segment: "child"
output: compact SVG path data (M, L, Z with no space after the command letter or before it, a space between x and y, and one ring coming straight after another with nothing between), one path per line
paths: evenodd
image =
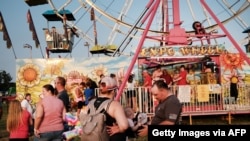
M20 140L25 141L29 141L29 125L33 125L32 116L27 110L22 109L20 101L16 100L12 100L10 103L8 111L7 120L7 127L6 125L7 130L10 134L9 135L9 140L12 141Z
M174 70L174 73L172 79L173 77L172 89L173 87L173 92L176 96L177 94L177 87L178 79L180 76L180 72L178 70Z
M84 92L85 98L85 105L88 105L88 102L95 96L94 91L95 90L91 89L91 82L89 81L87 82L86 83L86 88Z
M135 118L133 109L130 107L126 107L125 109L124 107L125 114L127 118L129 125L129 127L126 132L127 136L127 140L129 141L129 139L137 137L136 136L136 131L143 125L139 122L138 121L136 125L134 122L134 118Z

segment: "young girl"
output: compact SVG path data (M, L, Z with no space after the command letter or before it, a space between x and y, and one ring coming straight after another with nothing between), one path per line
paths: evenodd
M134 80L134 76L132 73L129 77L126 85L127 89L126 93L127 99L127 103L129 107L133 108L134 112L138 111L137 110L137 104L136 95L136 91L135 87L136 85Z
M135 117L133 109L129 107L125 107L127 108L124 108L125 114L127 118L129 126L129 127L126 132L127 137L127 141L130 141L131 138L135 138L136 136L136 132L139 128L140 127L142 126L142 123L139 122L135 124L133 120Z
M179 81L177 81L180 75L178 70L174 70L174 73L172 79L173 77L173 84L172 82L173 92L176 96L177 94L177 82Z
M32 125L33 123L31 114L26 110L22 109L20 101L16 100L14 100L10 102L9 111L8 109L7 124L7 131L10 132L9 141L19 141L17 140L25 141L29 141L29 125Z

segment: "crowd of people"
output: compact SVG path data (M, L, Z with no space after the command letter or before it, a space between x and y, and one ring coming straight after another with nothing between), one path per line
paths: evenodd
M70 130L65 118L67 112L70 112L72 107L69 95L65 87L66 85L66 78L59 76L54 80L54 85L50 84L46 84L42 86L42 93L39 100L36 104L36 110L34 111L30 103L31 101L31 93L26 93L23 101L14 100L10 102L7 121L7 130L10 134L10 140L29 140L29 136L34 135L34 141L45 140L61 141L63 132ZM147 125L139 123L134 123L130 120L135 116L134 103L135 107L137 103L133 100L135 83L134 85L133 79L134 75L132 73L127 84L129 88L126 95L132 95L131 99L127 102L133 102L127 107L123 107L119 101L113 100L116 94L118 88L118 84L113 73L109 76L102 76L98 84L95 86L88 81L87 83L81 82L75 91L75 98L74 100L77 104L77 116L80 120L81 115L86 113L87 110L82 110L83 107L88 107L91 103L97 108L104 100L113 99L105 112L106 117L105 128L109 137L109 141L127 141L128 137L127 132L129 130L134 132L138 136L147 136ZM172 125L177 123L181 110L181 104L175 96L171 92L165 80L160 79L153 82L155 83L150 82L151 78L147 71L142 74L146 78L145 81L144 86L150 88L147 93L150 93L158 100L159 104L156 108L155 116L149 124L156 125L154 124ZM94 89L97 87L99 88L99 93L96 97Z
M171 71L166 68L162 68L161 66L156 66L156 67L152 72L152 74L150 74L148 70L144 70L142 73L143 79L143 85L141 86L148 86L154 83L154 81L159 80L164 80L169 86L182 85L188 85L203 84L206 82L202 82L201 74L209 74L215 75L216 80L215 80L217 84L220 84L219 71L218 67L214 69L214 65L209 65L205 63L206 64L202 64L202 66L203 68L197 72L197 68L194 67L194 65L190 65L184 66L186 65L180 65L180 66L175 68L171 73L169 72Z
M181 85L192 84L195 80L200 81L200 78L194 75L194 70L192 69L187 70L184 65L181 65L178 70L175 70L173 74L170 74L166 68L162 69L159 65L151 75L147 69L142 72L143 82L142 86L145 87L145 94L156 99L158 103L154 111L154 116L148 124L136 123L132 120L138 111L137 106L136 89L137 85L134 79L134 74L130 75L126 84L126 90L125 92L127 101L125 107L119 102L114 100L110 103L109 107L105 112L107 120L105 125L110 141L128 141L128 131L131 131L136 134L135 137L140 136L146 136L148 133L148 125L171 125L178 124L178 120L181 113L182 105L171 89L169 88L173 85ZM10 102L7 121L7 130L10 134L10 140L14 140L19 139L24 140L28 140L30 135L34 135L34 141L37 141L42 139L53 140L62 140L62 136L63 132L70 130L65 118L66 112L71 112L73 106L70 102L70 98L66 88L66 78L59 76L54 80L54 85L48 84L43 85L40 99L36 104L36 110L34 111L31 104L32 98L30 93L26 93L24 98L22 101L14 100ZM95 107L97 107L106 100L115 98L119 84L114 73L109 76L101 75L98 83L90 80L79 83L74 92L74 103L77 108L76 117L80 119L81 115L87 113L85 108L90 104L94 104ZM96 93L96 88L99 88L98 97ZM149 97L145 97L145 101L149 99ZM148 109L149 104L144 106ZM207 68L206 71L210 71Z

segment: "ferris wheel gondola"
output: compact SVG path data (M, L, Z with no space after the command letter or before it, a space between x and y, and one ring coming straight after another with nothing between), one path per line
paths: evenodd
M74 43L74 29L70 28L67 27L65 20L71 21L75 21L75 18L72 13L68 10L61 10L58 12L62 17L63 15L63 19L62 19L59 17L57 15L54 10L48 10L42 14L47 20L48 21L59 21L63 22L64 33L61 33L57 31L56 27L53 26L50 31L48 28L43 28L44 32L48 50L53 53L68 53L72 51L72 47Z

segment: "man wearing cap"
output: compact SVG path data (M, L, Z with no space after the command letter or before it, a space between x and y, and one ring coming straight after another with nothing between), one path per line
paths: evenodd
M110 141L126 141L126 136L125 131L128 127L128 122L123 108L120 102L113 100L107 108L105 112L104 112L106 116L106 123L107 131L110 136ZM117 84L113 78L106 76L101 79L99 86L100 93L99 93L98 97L89 101L89 104L94 104L95 107L100 107L97 105L99 105L106 100L111 99L113 99L116 93L117 88ZM95 100L93 103L92 100Z
M162 80L158 80L156 81L155 81L152 87L151 92L154 97L159 103L156 107L155 110L155 115L152 120L151 123L151 125L174 125L178 123L182 108L182 106L180 102L176 96L172 94L166 83ZM143 125L144 128L140 130L139 129L138 135L141 136L146 136L148 132L148 127L147 125Z

